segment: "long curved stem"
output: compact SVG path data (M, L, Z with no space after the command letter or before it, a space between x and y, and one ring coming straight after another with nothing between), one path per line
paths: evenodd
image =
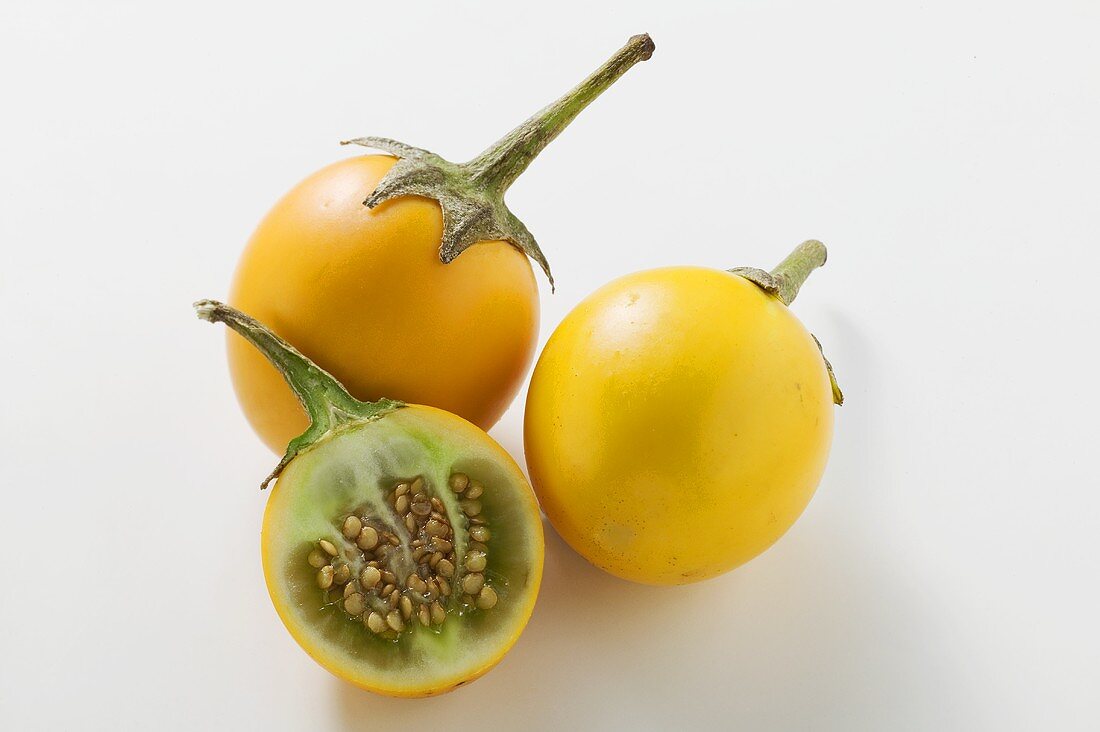
M502 193L516 180L540 152L564 130L578 115L587 106L635 64L650 58L656 46L647 33L630 37L627 44L598 69L571 91L531 117L475 158L463 166L471 172L473 178L489 189Z
M521 250L541 267L553 288L554 281L549 264L532 233L508 208L504 200L506 190L540 152L576 118L582 110L634 65L649 58L655 49L649 35L642 34L629 39L626 45L572 91L537 113L472 160L461 164L453 163L429 151L386 138L362 137L348 142L382 150L399 158L363 202L372 209L389 200L409 195L435 199L443 212L443 229L438 257L446 265L479 241L504 240Z
M310 418L310 425L304 433L290 442L284 456L274 471L260 487L265 488L298 453L345 424L372 418L402 406L401 402L385 399L372 402L363 402L356 399L330 374L319 367L260 322L238 310L215 300L203 300L193 304L198 317L209 322L221 322L243 337L263 354L286 380Z

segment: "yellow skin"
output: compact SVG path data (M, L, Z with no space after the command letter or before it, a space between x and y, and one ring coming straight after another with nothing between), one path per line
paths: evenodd
M809 502L823 473L832 436L833 404L830 380L822 355L809 332L779 299L738 275L706 268L674 267L636 273L616 280L595 292L566 317L550 339L534 370L525 411L525 449L530 476L544 512L564 539L592 563L619 577L648 584L673 585L707 579L738 566L766 550L791 526Z
M538 330L538 291L527 256L505 241L476 243L448 265L438 259L443 219L437 202L407 195L368 209L362 203L397 159L389 156L371 155L346 159L315 172L283 197L260 224L240 259L229 302L263 322L343 383L352 395L365 401L386 397L435 406L457 414L485 429L494 425L514 397L533 358ZM308 419L288 386L263 355L238 338L228 338L228 356L233 383L243 410L261 439L277 454L306 427Z

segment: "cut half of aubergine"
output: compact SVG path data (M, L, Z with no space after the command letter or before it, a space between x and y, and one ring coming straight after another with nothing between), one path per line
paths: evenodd
M204 300L196 305L201 318L225 323L260 349L285 376L311 417L311 428L291 443L284 458L265 484L277 477L265 513L261 540L264 576L276 610L293 637L312 658L335 675L365 689L393 696L425 696L446 692L481 676L498 662L518 638L532 613L542 575L544 546L541 520L534 494L514 459L482 430L458 416L438 409L390 401L358 402L332 378L258 322L223 304Z

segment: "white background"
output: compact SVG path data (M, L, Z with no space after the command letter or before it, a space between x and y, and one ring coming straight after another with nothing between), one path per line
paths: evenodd
M0 17L0 310L3 314L0 546L0 729L31 729L705 729L1097 729L1098 660L1097 330L1100 5L1094 2L594 3L5 2ZM308 172L352 152L335 145L343 137L382 133L464 160L584 76L634 32L650 31L658 50L589 109L529 170L508 197L553 261L560 288L551 297L543 280L543 342L568 310L599 284L628 271L675 263L771 266L802 238L821 237L832 252L794 307L822 340L847 393L826 478L803 518L773 550L735 573L694 587L659 589L630 585L594 570L549 532L544 590L527 632L498 668L476 684L441 698L411 701L381 698L346 686L309 661L281 626L262 587L257 540L265 496L255 488L274 460L239 415L225 370L222 332L194 320L192 300L224 296L240 246L273 201ZM521 396L492 434L521 461Z

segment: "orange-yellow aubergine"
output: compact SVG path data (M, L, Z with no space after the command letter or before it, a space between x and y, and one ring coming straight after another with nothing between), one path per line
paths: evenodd
M533 236L504 203L503 194L537 154L587 106L633 65L650 57L654 43L645 35L636 37L575 89L535 115L470 162L456 165L430 152L387 139L368 137L349 141L388 153L349 158L319 170L289 191L262 220L241 257L231 288L230 303L260 319L343 383L353 395L365 401L385 396L443 408L488 430L511 403L532 361L538 332L538 289L528 258L534 259L550 278L550 268ZM307 417L275 369L239 339L228 339L228 354L234 387L247 418L265 443L277 452L307 425Z

